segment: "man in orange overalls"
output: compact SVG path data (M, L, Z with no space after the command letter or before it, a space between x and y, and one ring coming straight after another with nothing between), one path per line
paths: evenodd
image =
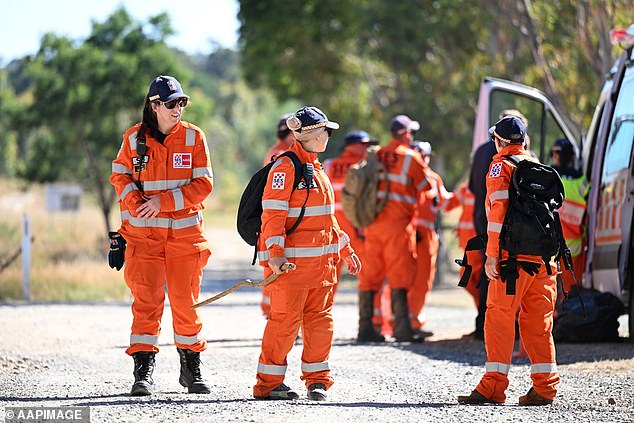
M303 164L304 178L293 190L295 170L290 158L282 157L274 163L269 173L262 200L262 233L259 239L258 256L267 276L273 273L281 275L271 286L271 313L265 328L257 371L257 382L253 389L253 396L258 399L298 399L298 394L283 383L287 366L287 355L291 349L301 325L304 343L301 379L305 381L308 400L326 401L326 392L333 383L328 361L333 335L333 316L334 286L337 282L336 268L339 261L344 259L352 275L361 271L361 263L351 247L348 236L340 228L334 215L334 191L316 155L325 150L331 131L340 127L336 122L331 122L321 110L311 106L302 108L286 120L297 141L287 150L293 152ZM304 205L306 210L302 221L290 235L286 233L297 220ZM286 273L280 269L287 262L296 263L296 270ZM306 179L312 168L314 177Z
M518 265L519 276L516 282L516 295L507 295L505 283L501 280L499 257L503 261L509 258L508 251L499 249L500 235L508 208L511 179L515 166L504 156L511 155L520 160L535 160L522 146L527 131L521 120L514 116L506 116L496 123L492 130L497 153L494 157L486 178L487 193L485 206L488 213L488 218L485 272L490 281L484 330L487 355L486 372L472 394L458 397L458 402L464 404L504 403L506 399L505 392L509 383L508 377L513 349L515 333L515 317L519 308L519 330L527 353L531 361L531 377L533 385L527 394L519 397L519 405L546 405L553 402L560 379L555 362L555 348L552 336L553 316L556 300L556 268L550 263L550 276L540 256L518 254L517 261L533 264L537 271L529 273Z
M292 133L289 129L286 123L287 118L291 116L291 114L284 114L277 123L277 143L269 148L263 160L263 165L267 165L272 160L279 155L288 150L289 147L294 143L295 139ZM266 319L268 319L270 312L270 297L269 288L266 286L262 288L262 295L260 305L263 314Z
M125 131L120 151L112 164L111 182L119 198L122 224L119 232L127 242L124 278L134 298L132 306L133 319L129 348L125 351L133 357L135 382L130 395L151 395L153 388L154 355L159 351L158 341L164 304L164 287L166 283L173 317L174 341L180 357L181 367L179 382L191 393L211 393L201 376L199 354L207 348L207 343L201 335L202 322L197 310L190 309L198 300L203 269L211 253L202 231L202 218L203 202L212 191L212 170L206 137L200 128L181 120L181 115L190 98L184 94L178 81L170 76L158 76L152 82L145 100L142 122Z
M387 199L385 206L374 222L366 228L364 280L360 280L359 291L371 291L372 298L380 290L386 277L391 290L391 301L394 324L393 336L398 341L420 341L421 339L412 329L410 324L407 293L413 286L416 271L415 232L412 222L419 193L431 188L421 156L410 147L413 132L420 129L420 124L405 115L398 115L392 119L390 126L392 138L389 144L378 151L376 156L386 169L388 182L380 181L377 195Z
M344 153L339 157L325 160L323 166L333 186L335 197L335 215L341 228L350 238L350 244L363 263L364 239L363 231L352 224L345 215L341 203L341 192L350 166L363 160L367 157L367 150L370 145L377 145L378 141L372 141L366 131L356 130L348 133L344 139ZM359 304L360 324L357 338L358 342L384 342L385 338L377 332L371 324L364 326L362 322L367 322L366 315L372 316L378 308L375 304L379 297L372 298L367 291L359 291ZM337 276L340 281L343 260L337 266ZM364 277L363 269L357 276L360 282Z
M457 227L458 244L460 249L464 252L467 242L476 235L475 227L473 221L473 213L475 197L468 187L468 182L464 182L454 191L454 195L447 203L444 208L445 211L450 211L457 207L461 207L461 212ZM465 288L472 297L477 310L479 304L479 299L480 295L478 287L479 280L482 270L482 256L480 251L467 251L468 261L472 268L472 272L467 285ZM461 268L460 276L461 278L466 268Z

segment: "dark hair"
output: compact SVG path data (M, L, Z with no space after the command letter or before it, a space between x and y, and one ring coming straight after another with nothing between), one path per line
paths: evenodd
M291 130L289 129L286 129L282 130L278 130L277 133L277 138L281 140L282 139L286 138L291 132Z
M158 122L156 114L152 109L151 105L153 101L150 101L148 97L146 97L143 109L142 116L142 122L140 128L138 132L137 138L145 140L147 132L154 138L158 138L159 131L158 126Z
M559 165L564 168L566 168L573 167L574 163L573 164L574 158L574 150L570 149L563 149L559 150L556 150L551 153L557 153L559 156L559 161L560 161Z

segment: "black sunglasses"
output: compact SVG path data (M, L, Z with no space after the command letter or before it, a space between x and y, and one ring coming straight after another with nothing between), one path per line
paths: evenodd
M162 104L168 109L172 109L176 107L177 105L183 108L187 106L188 102L189 99L185 97L181 97L181 98L174 99L167 102L163 102ZM157 103L161 104L161 101Z

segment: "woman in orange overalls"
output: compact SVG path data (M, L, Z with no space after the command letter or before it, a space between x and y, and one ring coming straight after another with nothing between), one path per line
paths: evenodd
M297 399L299 395L283 383L287 364L287 358L301 326L304 344L301 368L309 400L325 401L326 391L333 383L328 362L333 333L333 321L332 312L337 263L343 258L352 274L358 274L362 265L349 244L349 238L340 228L334 216L334 195L332 186L316 155L325 150L331 131L340 127L336 122L330 122L322 111L315 107L303 107L287 120L288 127L292 130L297 141L287 150L296 154L305 169L314 168L313 178L304 178L294 190L294 166L287 156L276 161L270 171L263 195L262 232L259 239L258 256L267 276L273 273L281 275L270 285L271 313L264 332L257 374L257 382L253 389L253 396L258 399ZM306 208L304 218L293 233L286 234L296 221L304 204ZM296 263L297 270L285 272L280 268L287 262Z

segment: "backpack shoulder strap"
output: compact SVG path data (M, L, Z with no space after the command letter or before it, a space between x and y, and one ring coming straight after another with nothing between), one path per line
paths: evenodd
M504 155L503 157L507 159L513 164L516 166L522 161L524 160L515 155Z
M289 157L294 165L295 173L293 188L294 191L299 184L302 178L305 180L306 186L306 196L299 215L296 221L290 229L285 233L288 235L295 231L299 225L305 214L306 206L313 178L313 168L312 164L302 164L298 156L294 153L290 151L287 151L278 156L278 158L284 156Z
M286 151L274 158L274 162L275 161L284 156L290 159L294 166L295 173L294 177L293 190L295 190L300 182L303 176L303 166L300 160L296 154L290 151Z

